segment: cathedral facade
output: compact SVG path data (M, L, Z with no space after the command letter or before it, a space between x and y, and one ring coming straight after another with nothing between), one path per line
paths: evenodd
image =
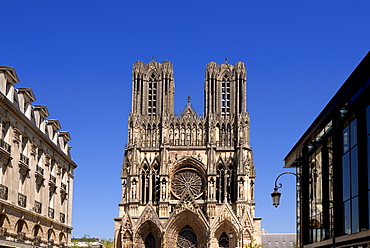
M190 96L184 110L179 116L174 113L174 77L173 66L170 61L144 63L139 61L133 65L132 80L132 107L128 122L128 143L125 149L121 178L122 182L122 199L119 205L119 217L115 218L115 247L176 248L188 248L245 247L252 244L260 244L260 218L255 218L254 186L255 174L249 130L249 115L246 108L246 69L244 63L239 62L234 65L211 62L207 65L204 85L205 113L199 117L190 103Z

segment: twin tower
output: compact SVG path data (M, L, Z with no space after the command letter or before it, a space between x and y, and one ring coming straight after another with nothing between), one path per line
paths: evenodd
M173 66L170 61L157 62L152 61L147 64L139 61L134 64L132 74L132 107L128 122L128 144L125 151L121 177L122 181L122 199L119 205L119 217L115 218L115 247L166 248L195 248L242 247L255 243L260 244L260 218L255 218L254 185L255 173L249 131L249 115L246 109L246 69L244 63L239 62L234 65L211 62L207 65L204 86L205 113L200 117L195 112L189 100L184 110L179 116L174 113L174 77Z

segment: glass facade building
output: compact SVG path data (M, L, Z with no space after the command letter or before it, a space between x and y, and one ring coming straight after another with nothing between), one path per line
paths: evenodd
M370 247L370 52L369 52L299 140L285 158L285 168L295 168L300 177L300 182L298 190L299 202L297 211L298 215L297 219L300 247Z

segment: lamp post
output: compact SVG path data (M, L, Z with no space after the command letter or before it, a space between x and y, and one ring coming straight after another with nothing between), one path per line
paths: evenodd
M282 185L281 183L277 184L279 178L283 175L287 174L291 174L295 176L299 181L300 182L301 177L297 174L292 172L284 172L277 176L275 183L274 192L272 193L271 194L273 205L276 209L279 206L281 194L278 190L278 189L282 187ZM300 214L302 217L302 195L300 191L299 194ZM299 239L299 247L303 247L302 242L302 229L300 228ZM300 223L300 226L302 225L302 220ZM301 191L301 188L300 189Z
M278 186L277 182L278 180L282 175L289 174L295 175L298 179L300 179L299 175L295 173L291 172L285 172L283 173L282 173L276 178L275 183L274 192L272 193L271 194L273 205L274 206L277 208L279 206L281 194L278 190L278 189L282 187L282 184L280 182Z

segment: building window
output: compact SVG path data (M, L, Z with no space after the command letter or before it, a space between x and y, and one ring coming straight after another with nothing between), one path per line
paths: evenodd
M367 143L367 167L368 177L367 175L368 181L368 227L370 230L370 104L366 109L366 125Z
M221 95L222 93L221 100L221 112L223 116L226 115L230 115L230 82L228 76L229 75L225 75L222 82L222 86L221 91L222 89Z
M8 128L7 123L4 121L1 122L1 126L0 143L0 148L1 148L10 153L11 147L6 141L6 137Z
M343 149L342 162L343 198L344 233L349 234L359 232L359 207L358 170L358 157L357 134L357 120L355 117L343 130Z
M157 97L157 83L155 80L155 76L156 75L152 74L149 80L148 89L148 115L150 116L154 116L156 115Z

